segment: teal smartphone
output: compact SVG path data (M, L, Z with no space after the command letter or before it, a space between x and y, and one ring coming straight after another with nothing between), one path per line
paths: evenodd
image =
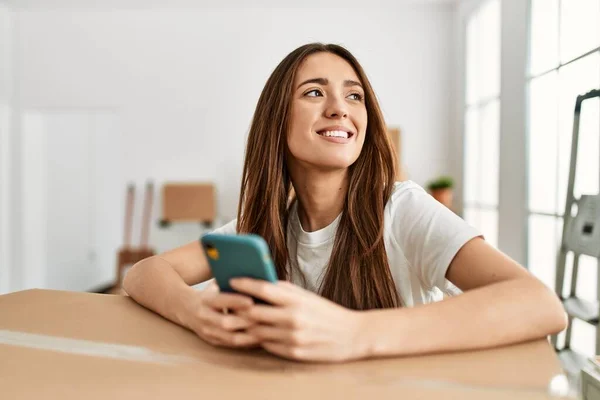
M209 234L202 235L200 241L213 275L219 287L222 292L236 292L229 284L230 279L238 277L246 277L264 280L275 283L277 279L276 269L272 260L269 248L266 242L261 236L254 234ZM264 302L255 299L255 301Z

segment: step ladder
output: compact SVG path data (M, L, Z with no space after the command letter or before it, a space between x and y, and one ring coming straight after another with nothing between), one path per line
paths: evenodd
M596 354L600 354L600 329L598 329L600 309L600 272L598 273L597 292L597 301L591 302L578 298L576 292L580 257L584 255L594 257L600 260L600 194L589 195L582 195L579 199L575 199L574 188L576 175L579 138L579 125L582 103L589 99L600 97L600 90L593 90L577 97L574 116L567 195L563 219L563 228L560 248L557 256L555 290L557 294L561 299L568 316L569 323L566 331L564 344L563 348L558 348L558 335L552 335L551 341L561 360L566 370L570 373L578 375L581 370L588 362L588 357L574 351L571 347L572 324L574 319L582 320L597 327L595 350ZM563 296L566 270L567 258L569 253L573 253L573 259L569 292L567 297Z

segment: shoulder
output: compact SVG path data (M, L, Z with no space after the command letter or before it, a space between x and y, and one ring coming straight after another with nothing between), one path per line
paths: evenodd
M384 225L385 223L384 235L389 236L394 244L404 252L411 251L406 247L411 247L415 245L414 240L418 239L423 233L429 230L427 225L436 220L435 214L439 213L437 201L432 197L419 185L412 181L403 181L401 182L395 182L389 199L385 207L384 216Z
M413 181L409 180L404 181L398 181L394 183L391 198L397 197L411 193L411 192L415 192L427 194L424 188Z
M234 219L229 222L213 230L211 233L218 234L236 234L237 230L237 219Z
M412 181L404 181L400 182L395 182L393 188L391 195L386 205L388 212L392 214L400 213L404 214L408 211L416 209L430 208L432 207L437 208L438 206L437 202L423 187ZM440 203L439 206L443 206Z
M461 217L436 200L419 185L410 181L395 183L394 187L386 208L386 229L387 235L393 238L392 243L401 250L413 271L420 280L422 287L429 289L434 287L442 288L446 287L445 275L450 263L461 247L474 237L481 236L479 230L465 222Z
M386 204L385 217L397 232L404 234L412 234L422 233L427 235L431 233L451 232L468 228L468 225L461 217L431 196L425 189L413 181L395 182L390 198Z
M418 247L426 247L430 245L444 247L450 242L469 237L482 235L478 230L466 222L457 214L435 199L422 187L412 181L396 182L386 207L385 216L387 229L401 247L408 251Z

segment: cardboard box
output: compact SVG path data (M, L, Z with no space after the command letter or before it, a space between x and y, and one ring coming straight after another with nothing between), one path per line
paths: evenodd
M402 150L401 132L399 128L388 128L388 134L393 145L397 163L397 169L398 167L396 178L397 181L403 181L408 180L404 168L403 161L401 156Z
M205 183L168 183L163 186L163 211L162 220L170 222L177 221L187 221L212 223L216 217L216 209L215 188L213 184Z
M436 399L513 399L551 399L548 389L552 379L562 372L552 349L546 340L483 351L414 357L378 359L331 365L293 362L281 359L259 350L232 350L216 348L206 344L191 332L172 323L142 307L126 296L107 295L46 290L29 290L0 296L0 397L4 399L222 399Z

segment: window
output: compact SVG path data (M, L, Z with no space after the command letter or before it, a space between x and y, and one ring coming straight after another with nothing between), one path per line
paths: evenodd
M530 52L528 82L529 105L528 109L528 266L531 272L553 289L555 284L556 258L562 234L562 221L567 193L574 109L576 97L600 86L600 0L531 0L530 29ZM600 178L599 151L600 104L597 98L583 102L581 115L575 195L598 193ZM579 297L591 300L596 300L597 260L585 256L580 262L577 290ZM595 339L588 326L578 326L573 332L573 347L578 346L583 353L594 354ZM568 257L567 276L570 269ZM565 287L569 286L568 278Z
M497 246L498 218L499 147L500 81L500 0L486 0L468 17L466 33L466 87L465 132L464 217L467 222L479 228L492 245Z
M554 288L556 256L562 233L562 217L565 205L570 158L574 106L577 96L600 86L600 0L531 0L530 41L530 54L528 88L529 94L528 117L529 121L528 138L528 208L529 212L528 263L530 270L550 287ZM575 194L598 193L599 175L599 135L600 109L598 99L583 102L580 124L580 136ZM595 268L580 268L579 290L581 297L595 299L595 282Z

